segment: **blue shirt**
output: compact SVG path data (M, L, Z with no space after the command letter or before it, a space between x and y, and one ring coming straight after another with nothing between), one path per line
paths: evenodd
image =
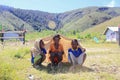
M81 49L79 48L75 50L74 50L70 48L68 51L68 53L72 53L75 57L78 57L83 53Z
M46 54L47 53L45 48L41 48L42 53Z

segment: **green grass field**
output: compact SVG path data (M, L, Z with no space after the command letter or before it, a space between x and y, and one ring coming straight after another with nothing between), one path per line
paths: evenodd
M55 72L53 71L49 71L49 69L47 69L47 65L48 63L43 62L43 67L39 69L36 69L31 66L30 59L30 53L29 51L32 46L33 46L33 41L32 43L28 41L25 46L18 42L15 43L11 42L6 42L4 48L1 45L0 52L0 80L29 80L28 77L29 75L33 75L34 76L34 80L119 80L120 78L120 50L119 52L120 48L116 43L101 43L95 44L97 43L86 41L88 42L82 42L82 44L87 50L87 58L83 67L81 68L79 67L77 68L73 71L69 71L70 65L66 63L63 63L62 68ZM29 38L28 39L29 41Z

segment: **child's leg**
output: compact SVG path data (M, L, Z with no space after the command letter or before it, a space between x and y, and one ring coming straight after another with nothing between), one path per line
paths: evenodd
M84 62L85 62L86 58L87 55L85 53L83 57L83 61L82 66Z
M75 71L74 70L77 64L77 58L71 53L69 53L70 59L70 63L71 61L72 65L69 70L71 71Z
M52 64L54 61L55 53L50 53L50 60Z
M82 66L86 58L86 53L82 53L78 58L78 64Z
M31 50L31 63L34 64L34 58Z
M58 63L62 61L63 57L62 56L63 54L62 53L58 53Z
M70 58L70 62L74 65L76 65L76 57L71 53L69 53Z
M44 54L42 57L42 63L46 58L46 56Z
M41 66L41 64L46 58L47 57L43 54L41 54L42 58L40 59L39 63Z
M31 58L31 63L34 64L34 57Z

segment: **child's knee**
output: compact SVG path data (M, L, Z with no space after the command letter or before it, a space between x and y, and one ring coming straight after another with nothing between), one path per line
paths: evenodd
M86 52L85 54L84 52L84 58L88 57L87 56Z

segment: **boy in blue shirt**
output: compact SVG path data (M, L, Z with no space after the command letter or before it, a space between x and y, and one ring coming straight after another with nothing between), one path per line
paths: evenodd
M82 66L86 58L86 54L84 53L86 50L86 49L81 47L76 39L74 39L73 41L72 39L71 46L73 48L68 49L68 60L72 65L73 63L73 67L76 67L74 66L78 65Z

